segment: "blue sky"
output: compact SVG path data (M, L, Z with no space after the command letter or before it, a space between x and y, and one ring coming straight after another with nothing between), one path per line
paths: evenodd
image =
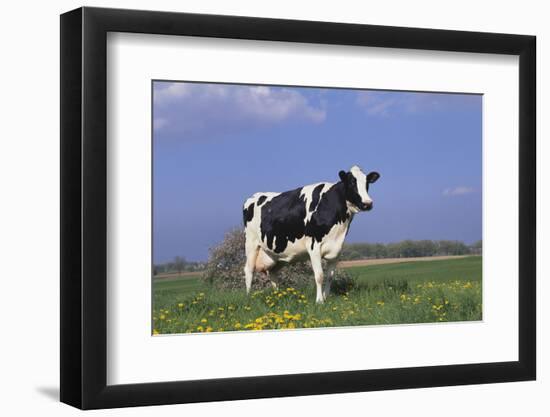
M178 255L190 260L206 260L209 249L222 239L225 232L235 227L242 227L242 205L248 196L261 191L284 191L320 181L338 182L338 171L357 164L366 172L377 170L381 175L380 180L371 186L369 193L374 201L374 210L356 215L346 242L389 242L407 239L455 239L470 243L482 238L482 95L398 92L386 91L163 82L155 81L153 87L153 230L154 262L164 262Z

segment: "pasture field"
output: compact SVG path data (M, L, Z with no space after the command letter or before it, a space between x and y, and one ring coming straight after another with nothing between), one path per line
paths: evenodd
M460 321L482 320L482 256L470 256L452 259L359 266L352 266L345 268L353 278L354 286L338 294L332 293L323 305L315 304L315 286L312 274L311 284L304 288L284 288L256 291L247 296L244 289L244 276L242 290L217 290L203 283L198 275L190 275L175 279L155 279L153 285L153 334L161 334L303 328Z

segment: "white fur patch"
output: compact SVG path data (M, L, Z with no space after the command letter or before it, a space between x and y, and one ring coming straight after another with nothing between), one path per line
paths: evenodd
M356 179L357 183L357 189L360 196L363 204L368 204L372 203L372 200L368 194L366 189L367 183L367 178L365 173L361 169L361 168L355 165L349 170Z
M317 206L310 210L310 206L313 199L313 191L318 185L323 184L323 187L321 191L319 201L317 204L318 205L324 193L330 189L334 184L324 182L326 183L319 183L308 185L303 187L300 196L305 197L306 211L306 216L304 220L304 224L307 224L310 220L317 207Z

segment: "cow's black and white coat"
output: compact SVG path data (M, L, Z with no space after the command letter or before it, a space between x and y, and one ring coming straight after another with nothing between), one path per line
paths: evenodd
M371 172L367 175L356 165L347 172L339 171L340 182L334 183L316 183L282 193L268 192L256 193L244 202L243 213L246 241L246 264L244 268L247 292L250 291L254 271L267 273L273 285L277 285L277 271L284 264L309 257L314 274L317 290L316 302L321 303L327 298L336 263L353 217L357 212L370 210L374 204L368 193L369 185L379 178L378 172ZM328 263L328 274L323 291L324 274L322 266L323 258Z

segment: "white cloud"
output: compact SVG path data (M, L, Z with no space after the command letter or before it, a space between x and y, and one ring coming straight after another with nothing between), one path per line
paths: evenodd
M153 125L155 130L160 130L168 124L168 121L165 119L160 117L156 117L153 121Z
M456 196L468 194L475 192L475 189L471 187L463 186L456 186L458 187L451 188L447 188L443 191L443 195L446 196Z
M326 117L326 110L321 103L314 105L306 96L295 90L288 88L276 88L264 86L250 86L215 84L183 83L163 83L155 86L154 96L155 112L154 118L155 124L155 130L159 130L190 134L220 132L232 133L244 129L276 124L291 120L312 123L322 123Z
M357 93L356 103L363 108L370 116L388 116L398 112L413 113L427 111L441 110L451 107L456 108L476 105L480 105L481 99L479 95L456 94L434 93L410 92L382 91L361 91Z
M376 115L387 116L391 107L395 105L395 99L390 97L385 97L379 93L371 92L367 92L363 91L358 93L356 101L360 106L364 108L366 112L370 115Z

